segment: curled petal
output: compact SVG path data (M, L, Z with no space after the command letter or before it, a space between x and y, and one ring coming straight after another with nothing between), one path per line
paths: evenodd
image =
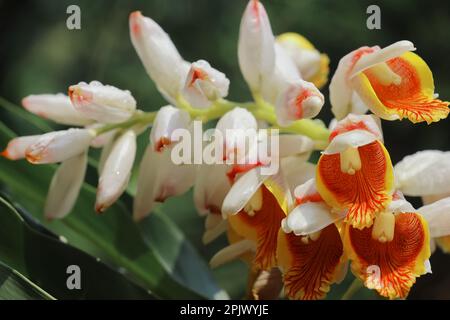
M66 160L59 166L52 179L46 200L44 212L47 219L62 218L69 214L75 204L78 197L81 186L82 186L87 166L87 152L83 152L83 153Z
M349 53L340 60L338 67L330 83L330 100L332 107L332 112L338 120L344 118L353 109L352 104L352 99L354 87L353 77L357 76L367 69L376 65L384 65L384 62L401 55L408 51L415 50L414 45L408 41L399 41L385 48L381 49L377 46L371 47L362 47ZM364 98L364 103L368 106L370 106Z
M341 153L329 154L323 154L319 160L316 173L317 184L317 188L324 201L335 210L348 210L346 220L357 228L363 228L371 225L376 213L384 209L390 202L392 198L393 186L394 181L392 164L388 153L381 142L374 141L366 145L356 148L350 148ZM349 132L336 137L333 141L335 141Z
M379 141L375 135L368 131L364 129L355 129L350 131L339 134L336 136L330 136L332 139L330 143L323 153L325 155L332 155L344 152L349 149L353 149L365 146L373 143Z
M261 187L258 192L260 192L260 198L253 198L246 207L237 214L228 216L229 226L239 235L244 238L251 241L256 244L256 254L252 265L257 269L265 270L269 270L276 265L276 258L277 236L282 220L285 216L283 211L274 195L265 187Z
M284 48L294 62L302 78L313 83L320 89L328 80L329 66L329 59L326 54L322 54L304 37L299 34L291 32L287 32L276 37L276 42Z
M341 271L340 264L342 260L343 252L343 246L339 232L335 225L331 224L320 232L317 238L313 239L308 237L297 236L291 233L285 233L281 228L278 234L277 256L279 265L283 272L284 276L284 282L286 295L292 299L299 299L308 300L324 298L332 283L336 282Z
M216 268L222 265L237 259L244 255L250 251L255 251L255 245L253 241L247 240L242 240L237 242L233 243L226 247L222 249L213 256L210 261L209 264L211 268Z
M394 169L396 181L396 187L409 196L428 196L440 194L450 193L450 162L450 152L444 152L436 150L425 150L405 157L400 162L395 165Z
M383 141L383 136L381 128L381 124L380 119L375 116L371 115L359 115L350 113L342 120L337 122L333 128L329 138L330 142L337 136L343 133L352 131L357 130L361 130L369 132L375 136L378 141Z
M175 130L180 128L185 129L189 128L190 120L190 116L186 111L178 109L170 105L168 105L161 108L158 112L154 121L152 129L150 133L150 140L153 147L156 151L161 152L166 146L170 145L174 142L172 139L172 135Z
M416 278L427 273L426 262L430 256L430 250L429 245L430 241L427 223L419 214L411 213L399 213L395 215L395 231L392 241L383 242L373 239L372 234L372 227L361 230L349 226L345 234L345 246L348 255L352 262L351 268L354 274L361 279L368 288L377 290L380 295L393 299L406 297Z
M25 152L26 159L33 164L57 163L73 157L85 151L94 137L93 131L86 129L75 129L71 129L51 132L42 135L31 144L28 147Z
M274 38L268 17L264 7L258 0L250 0L246 8L241 21L238 44L238 56L240 68L243 75L248 84L253 91L259 91L263 77L271 73L274 67L275 59Z
M30 95L22 99L22 104L25 109L43 118L45 118L61 124L67 125L82 126L92 123L91 119L85 117L80 113L76 111L71 102L69 97L61 93L59 94L50 94Z
M136 101L128 90L122 90L109 85L104 85L97 81L91 81L89 84L82 82L69 87L69 95L73 105L78 112L86 118L95 120L104 123L115 123L124 121L131 117L136 109Z
M297 120L307 118L315 117L320 111L324 103L324 97L316 87L312 83L299 79L287 85L287 87L280 94L277 99L275 107L278 123L283 126L286 126Z
M180 92L189 69L189 64L183 60L169 36L156 22L149 18L142 15L138 10L130 14L129 22L130 28L130 36L134 47L150 78L154 81L158 89L169 101L173 101Z
M192 63L191 67L187 76L183 90L183 94L186 99L192 106L200 108L207 108L215 101L228 95L228 90L230 81L226 78L225 74L211 67L207 61L201 60Z
M448 103L435 98L433 77L431 71L425 62L417 55L411 52L408 52L400 56L389 60L381 66L376 65L356 75L352 80L352 84L365 104L370 107L371 111L380 117L387 120L393 120L407 118L414 123L426 121L428 123L435 122L447 117L449 112Z
M99 180L95 208L98 213L101 213L111 206L120 196L126 188L128 183L135 157L136 151L136 133L132 130L128 130L119 137L114 143L102 170Z
M237 214L242 210L255 194L263 184L269 177L266 175L261 174L261 167L257 167L250 170L240 177L233 185L225 197L223 201L222 207L221 211L224 216Z
M8 159L13 160L17 160L25 158L27 148L35 142L37 141L40 136L38 135L31 136L27 136L17 137L9 141L8 145L7 145L6 149L1 152L0 155Z

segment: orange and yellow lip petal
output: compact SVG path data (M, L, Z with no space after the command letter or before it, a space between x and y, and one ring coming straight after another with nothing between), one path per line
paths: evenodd
M349 226L345 236L345 246L347 255L352 262L352 272L363 281L368 288L377 290L380 295L393 299L398 298L406 298L416 278L426 273L425 262L430 257L429 234L427 223L419 214L413 213L400 213L395 215L395 231L393 240L389 242L383 243L372 238L372 227L361 230L356 229Z
M391 194L394 182L393 169L389 154L381 142L375 141L371 143L360 147L359 146L358 150L361 161L361 169L356 171L353 175L341 172L340 161L340 154L323 154L318 162L316 178L318 191L327 204L336 209L341 210L349 209L345 220L353 225L352 226L359 229L371 226L375 217L376 213L382 210L388 205L392 198Z
M417 55L411 52L407 52L401 56L390 60L386 62L391 70L401 77L401 81L399 85L393 83L388 85L383 85L370 68L356 76L353 81L357 92L364 102L370 107L373 112L382 118L389 120L407 118L414 123L426 121L428 123L435 122L447 117L449 113L448 102L435 99L434 94L434 86L433 77L431 71L425 62Z
M329 290L331 285L335 280L337 274L340 270L338 267L342 260L343 252L343 246L339 232L333 223L322 230L318 239L314 240L309 239L306 243L302 240L303 236L297 236L292 233L286 234L281 228L278 235L278 248L277 252L278 262L284 274L284 282L286 295L292 299L301 299L308 300L324 298Z
M450 236L445 236L443 237L435 238L437 244L441 249L444 253L450 253Z
M238 235L246 239L256 242L256 254L253 262L254 268L262 270L269 270L277 265L276 256L276 252L278 231L281 225L281 222L285 215L274 196L270 192L265 186L261 187L262 192L263 202L261 209L253 215L248 215L244 210L235 215L230 215L228 218L229 224Z

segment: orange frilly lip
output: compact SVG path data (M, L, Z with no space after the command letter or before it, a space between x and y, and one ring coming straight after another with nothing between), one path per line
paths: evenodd
M426 221L419 214L413 213L399 213L395 215L395 229L393 241L383 243L372 238L372 227L361 230L356 229L348 225L345 234L345 247L347 255L352 262L351 266L353 273L363 281L366 287L377 290L379 294L390 299L401 298L405 298L408 294L417 277L426 273L425 262L430 257L429 238L429 233Z
M286 295L292 299L312 300L324 298L329 290L332 283L335 282L340 270L339 266L343 263L343 244L337 227L332 224L321 230L319 237L315 240L309 239L305 241L305 237L297 236L292 233L286 233L280 229L278 236L278 246L277 253L278 263L284 274L284 282Z
M447 117L449 112L449 102L439 100L434 97L434 83L432 73L426 63L417 55L411 52L407 52L400 56L387 61L386 64L401 80L399 84L392 83L390 84L382 83L372 67L360 73L353 78L352 82L358 94L367 106L376 114L380 117L387 120L391 120L407 118L414 123L426 121L428 123L435 122Z
M389 155L387 151L381 142L376 140L366 145L358 147L358 150L361 161L361 169L356 171L353 175L342 172L340 164L340 154L323 154L319 160L317 167L316 177L317 181L317 189L324 200L328 205L335 209L342 210L348 209L346 220L354 227L360 229L371 226L375 217L376 213L382 210L389 204L392 199L392 191L394 180L392 164Z
M262 195L262 206L260 210L255 212L252 216L243 210L237 214L228 216L229 224L236 234L244 238L256 242L256 253L253 262L253 267L260 270L269 270L277 265L276 254L278 230L280 230L281 222L285 215L282 209L278 203L274 195L264 186L261 187Z

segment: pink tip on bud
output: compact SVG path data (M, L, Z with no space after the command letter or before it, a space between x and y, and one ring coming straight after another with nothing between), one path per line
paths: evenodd
M141 27L138 21L136 20L142 17L141 11L135 11L130 14L130 26L131 30L134 35L140 35L141 33Z

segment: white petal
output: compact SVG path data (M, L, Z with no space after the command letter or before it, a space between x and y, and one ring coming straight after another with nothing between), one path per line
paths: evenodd
M349 131L338 135L334 138L328 146L323 153L326 154L334 154L344 152L347 148L351 147L355 148L366 145L372 142L377 140L377 137L373 134L367 131L363 130L352 130L354 131Z
M155 150L160 151L166 145L173 143L172 138L172 134L176 129L181 128L187 129L189 125L190 121L190 116L186 111L178 109L170 105L168 105L161 108L158 112L154 121L153 126L150 133L150 139L151 143Z
M370 54L364 55L358 60L354 66L350 75L350 78L363 71L379 63L384 62L396 57L400 56L405 53L409 51L413 51L416 49L413 43L407 40L403 40L394 43L384 48L377 50Z
M136 194L134 198L133 207L133 220L138 221L150 214L154 207L155 203L153 196L154 193L155 181L157 173L156 167L157 165L157 158L158 154L154 151L149 144L146 149L139 166L137 184Z
M353 90L349 81L349 76L358 60L362 56L367 55L374 51L379 50L379 47L361 47L347 54L340 60L337 68L330 82L329 88L331 108L336 119L341 120L351 111L351 102Z
M216 126L216 130L220 131L225 141L225 157L228 159L233 159L236 154L244 156L250 150L254 147L257 142L257 122L254 116L247 109L236 107L220 118Z
M230 82L226 77L225 74L211 67L207 61L201 60L192 63L191 67L187 76L183 90L183 96L193 107L202 108L209 107L216 100L227 96Z
M37 141L40 136L41 135L35 135L31 136L23 136L14 138L10 140L5 150L0 153L0 155L1 155L11 160L17 160L25 158L26 154L25 154L28 147L32 144Z
M261 167L257 167L250 170L243 175L235 182L223 201L222 210L222 214L225 216L231 214L235 214L242 210L255 193L268 177L267 175L261 175Z
M79 194L79 192L83 182L87 166L87 153L85 152L66 160L59 166L52 179L46 200L44 212L47 219L62 218L66 216L71 211L75 204Z
M296 187L303 184L309 180L315 177L316 166L314 164L307 162L308 157L298 156L294 157L288 157L281 160L281 169L282 173L288 184L292 194L293 194Z
M84 152L88 147L94 136L94 133L88 129L72 129L50 132L42 135L32 144L27 148L25 154L28 161L34 164L54 163L63 161Z
M115 141L111 151L105 163L103 170L99 179L95 208L97 212L102 212L112 205L120 196L127 186L133 165L136 152L136 136L133 130L129 130L124 133Z
M98 165L98 173L100 176L103 171L104 167L104 166L111 152L114 145L115 140L114 137L113 138L109 140L109 141L102 149L99 160Z
M169 36L156 22L149 18L142 16L141 12L136 11L130 14L129 22L130 26L130 34L133 45L148 74L156 84L159 91L170 100L173 100L180 92L189 69L189 64L183 60Z
M318 89L312 83L299 79L290 83L280 93L277 98L275 108L278 123L283 126L286 126L297 120L307 118L313 118L319 113L324 103L324 97Z
M289 213L287 217L283 219L282 225L283 231L287 233L294 232L295 235L307 235L321 230L331 224L345 217L345 211L341 214L333 213L330 208L323 202L306 202L296 207Z
M141 162L139 173L137 191L134 202L133 216L136 221L140 220L147 216L154 207L155 202L164 202L167 198L183 194L190 189L194 183L195 175L195 165L177 165L172 162L171 157L171 152L173 147L164 148L161 152L156 152L153 147L148 146Z
M381 123L380 118L374 115L362 115L354 114L350 113L343 119L338 122L333 129L331 135L335 136L348 131L352 131L356 129L361 130L365 130L371 133L376 136L378 140L383 141L383 134L381 128Z
M201 165L196 175L196 179L194 187L194 203L199 214L205 215L216 209L220 210L225 197L231 187L231 184L226 174L229 168L227 165L205 165Z
M128 90L122 90L109 85L104 85L97 81L91 81L89 84L82 82L69 87L69 95L73 105L77 111L85 117L91 119L104 123L114 123L124 121L131 117L136 109L136 101Z
M276 103L277 96L291 83L301 78L296 65L290 57L280 45L275 44L275 65L272 73L265 75L262 79L262 83L261 92L264 99L272 104Z
M30 95L22 99L22 106L30 112L42 117L64 125L84 126L92 122L92 120L85 117L80 113L76 111L71 102L69 97L61 93L59 94L50 94Z
M262 4L256 0L250 0L246 8L241 21L238 44L238 58L241 71L252 91L259 91L263 77L271 73L274 67L275 59L274 38L266 11Z
M290 156L305 154L310 154L314 149L314 141L309 138L305 136L299 135L284 135L279 135L279 157L282 158Z
M354 91L351 98L351 105L350 112L351 114L362 115L366 114L369 109L367 105L363 102L359 95Z
M237 259L243 254L253 251L256 249L255 243L249 240L243 240L232 244L224 248L215 254L211 259L209 264L211 268L216 268L222 265Z
M424 206L418 209L418 212L424 216L428 223L429 228L431 237L435 238L450 235L450 197L439 200L431 204Z
M394 169L396 180L396 186L405 194L409 196L423 196L450 193L450 152L444 152L436 150L425 150L406 157L395 165Z

